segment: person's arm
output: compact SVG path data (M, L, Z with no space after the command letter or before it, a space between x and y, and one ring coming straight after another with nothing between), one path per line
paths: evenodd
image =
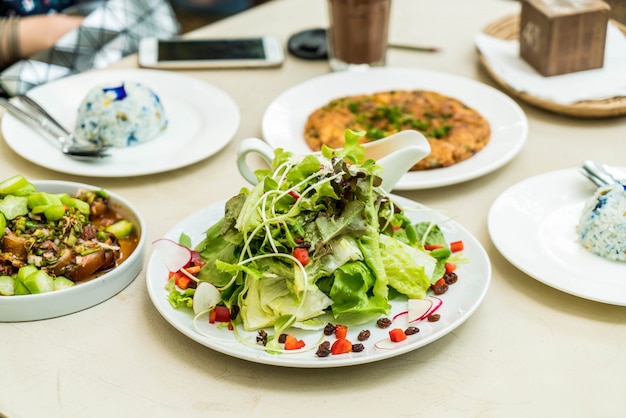
M78 28L85 17L79 16L71 16L60 14L52 14L50 15L34 15L21 18L18 27L18 34L20 58L26 58L38 52L51 47L64 35L74 29Z
M64 35L74 29L79 27L85 17L79 16L71 16L60 14L52 14L50 15L35 15L18 18L3 18L0 22L0 62L2 66L6 66L20 59L29 57L36 53L51 47Z

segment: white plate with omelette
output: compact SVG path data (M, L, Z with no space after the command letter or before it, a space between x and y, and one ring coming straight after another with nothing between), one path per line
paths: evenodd
M517 103L501 92L480 82L454 75L426 70L388 67L372 69L362 72L343 72L331 73L308 80L289 89L277 97L267 108L262 121L263 139L275 148L282 148L297 154L306 154L312 151L304 137L304 129L310 115L317 109L337 98L395 90L422 90L434 92L459 100L480 113L491 125L491 137L486 146L471 157L450 166L409 172L401 178L394 190L409 190L433 188L455 184L477 178L493 171L507 163L520 151L526 140L528 132L527 117Z

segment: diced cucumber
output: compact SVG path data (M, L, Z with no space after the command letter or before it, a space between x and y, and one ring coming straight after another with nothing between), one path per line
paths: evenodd
M13 194L14 192L26 187L31 183L27 180L23 175L19 174L14 176L13 176L0 182L0 195L4 195Z
M36 266L32 264L28 264L19 268L17 275L17 280L23 283L26 278L26 277L35 272L38 270Z
M125 238L130 235L134 228L133 223L127 220L121 220L105 228L106 231L114 234L118 238Z
M75 198L73 198L74 204L75 204L75 208L81 213L87 216L89 216L91 211L89 203L86 202L82 200Z
M65 214L65 207L61 199L61 194L58 195L45 192L37 192L28 196L28 207L30 207L33 213L38 214L44 213L46 219L54 221L61 219Z
M64 195L60 195L61 201L63 204L71 208L75 208L81 213L88 216L90 213L90 207L89 203L79 199L70 196L66 194L62 194Z
M51 221L55 221L61 219L65 214L65 206L61 205L43 205L39 206L32 207L32 213L37 214L41 214L43 213L47 220Z
M4 235L6 226L6 219L4 215L0 212L0 237L1 239Z
M59 276L55 278L54 279L54 290L59 290L75 286L75 282L63 276Z
M25 278L24 284L29 291L34 294L50 292L55 290L54 285L54 279L49 275L45 272L41 270L37 270L36 272L32 273Z
M29 184L13 192L12 195L16 196L20 196L24 197L36 192L36 187L34 184L30 183Z
M62 218L65 214L66 211L64 206L62 205L51 205L44 210L44 214L47 220L52 221L58 220Z
M0 276L0 295L5 296L13 296L15 293L15 280L13 277L4 275L5 276Z
M52 203L48 197L48 193L41 192L37 192L32 194L27 197L28 206L31 208L34 208L39 206L43 207L48 205Z
M30 294L30 292L21 281L16 278L14 284L14 294L17 295L25 295Z
M23 216L28 214L27 198L25 197L10 195L6 195L0 202L0 212L2 212L6 219L10 220L15 218L19 216Z

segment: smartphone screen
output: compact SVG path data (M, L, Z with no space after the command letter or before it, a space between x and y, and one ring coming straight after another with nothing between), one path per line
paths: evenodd
M244 60L257 59L261 60L266 58L265 52L262 39L236 39L226 40L212 40L208 41L204 40L195 41L191 40L179 41L160 41L158 45L158 61L189 61L222 60Z
M147 37L140 40L138 55L138 62L141 67L152 68L235 68L280 66L284 60L283 47L279 36L269 34L257 37L196 39L172 39L160 40L155 37Z

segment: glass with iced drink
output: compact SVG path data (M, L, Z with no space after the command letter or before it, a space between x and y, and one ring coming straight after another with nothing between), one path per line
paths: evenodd
M328 51L331 69L337 71L356 69L366 69L372 66L385 66L386 56L391 0L328 0L329 23L328 36Z

